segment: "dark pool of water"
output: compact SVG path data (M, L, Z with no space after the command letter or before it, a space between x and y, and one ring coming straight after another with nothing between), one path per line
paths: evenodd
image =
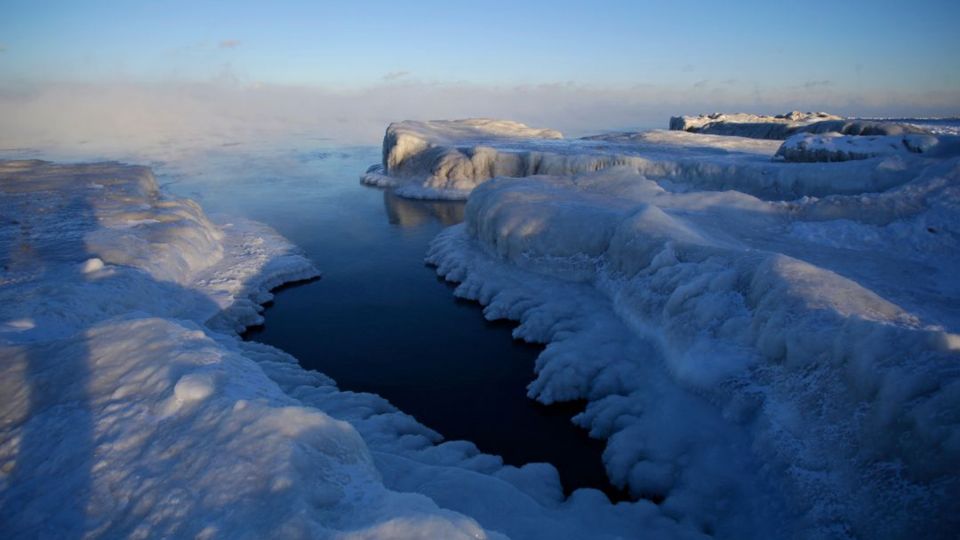
M609 485L600 460L604 443L591 439L569 419L582 408L582 403L545 407L525 397L540 347L512 340L510 323L485 321L478 304L453 298L451 286L438 279L423 261L429 241L444 227L463 220L463 203L414 201L396 197L388 191L360 186L357 175L379 159L379 148L343 148L318 151L258 150L239 148L208 156L198 168L168 166L161 178L172 191L198 199L208 210L240 214L267 223L302 248L323 272L323 279L279 290L262 327L251 329L245 337L281 348L298 358L303 367L327 373L344 389L377 393L448 439L472 440L483 452L500 455L506 463L550 462L558 468L565 491L587 486L597 488L620 500L623 496Z

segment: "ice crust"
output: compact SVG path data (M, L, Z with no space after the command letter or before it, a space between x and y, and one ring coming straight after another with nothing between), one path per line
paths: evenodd
M556 470L550 465L505 466L499 457L480 453L471 442L446 440L376 395L341 391L326 375L301 369L294 358L270 346L240 340L236 332L262 320L259 313L274 286L319 275L315 266L269 227L245 220L209 219L195 203L162 195L149 169L119 164L59 165L36 161L0 162L0 249L3 271L0 286L0 529L4 538L70 537L207 538L704 538L693 523L678 522L648 500L612 505L601 492L583 488L565 500Z
M516 337L548 345L538 360L528 396L545 403L585 398L590 405L575 421L608 444L603 458L611 480L638 495L665 497L660 507L672 517L723 538L898 538L910 535L949 539L960 527L960 478L955 471L960 459L960 287L960 157L956 140L948 136L821 137L829 162L844 144L854 148L859 161L770 164L767 141L674 132L608 135L569 143L554 154L594 160L592 143L634 145L637 159L716 169L723 158L736 162L727 181L690 172L667 175L629 161L590 171L567 166L562 173L500 177L478 184L468 198L465 223L445 230L433 241L427 259L445 279L459 283L455 295L484 303L487 318L519 320ZM817 196L777 197L758 168L817 185ZM897 182L865 181L885 168L897 169Z

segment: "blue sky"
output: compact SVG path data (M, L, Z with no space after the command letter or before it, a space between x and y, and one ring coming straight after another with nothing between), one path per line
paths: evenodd
M9 80L145 81L208 80L227 75L245 82L354 88L407 79L433 83L468 83L484 85L567 83L613 86L648 84L675 87L722 83L735 87L824 85L842 89L881 85L889 89L922 91L960 88L960 1L747 1L509 2L405 1L376 2L264 1L260 2L4 0L0 29L0 75Z
M377 142L386 123L394 120L484 116L510 118L575 134L611 129L665 126L670 115L722 111L780 113L794 109L821 110L852 116L960 116L960 0L650 1L399 1L391 2L114 0L92 1L0 0L0 140L15 145L72 137L72 141L112 135L119 140L150 132L157 141L189 131L220 134L260 133L268 126L326 134L344 140Z

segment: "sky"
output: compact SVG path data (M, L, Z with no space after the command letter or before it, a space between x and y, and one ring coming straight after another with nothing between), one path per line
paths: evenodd
M130 115L156 123L151 110L177 115L223 103L245 110L226 124L275 121L289 115L287 100L298 101L321 122L357 125L357 140L371 138L376 123L392 119L446 115L515 116L579 132L667 122L669 115L736 109L769 113L809 107L850 115L960 115L960 2L955 0L709 1L537 1L523 2L393 1L389 2L112 0L96 1L0 0L0 112L11 112L21 133L57 114L78 121L76 108L87 114ZM113 125L135 123L111 117Z

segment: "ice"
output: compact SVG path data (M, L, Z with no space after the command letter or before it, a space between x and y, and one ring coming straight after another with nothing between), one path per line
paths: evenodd
M745 113L715 113L706 115L670 117L670 129L706 134L782 140L787 139L800 133L811 133L815 134L834 133L850 135L884 136L932 133L925 128L911 123L885 120L848 119L822 112L817 113L793 111L782 115L770 116Z
M235 333L215 331L255 319L269 288L284 281L315 276L318 272L295 248L262 225L240 222L224 228L211 222L193 202L162 197L149 169L113 164L59 166L42 162L5 162L0 165L3 223L1 240L3 259L0 318L7 322L0 331L0 516L5 538L66 537L376 537L394 533L413 538L485 538L475 520L439 508L424 496L388 491L365 442L354 428L285 394L257 363L286 359L282 352L259 346L256 361Z
M960 458L960 312L960 257L960 157L951 138L837 136L822 140L867 151L897 142L895 155L838 163L770 163L765 170L817 184L820 196L783 200L760 188L763 177L750 175L757 162L736 138L689 134L698 144L682 159L667 134L654 131L636 158L711 166L728 157L715 151L724 145L735 148L737 192L703 173L657 174L632 162L592 172L569 169L563 174L494 178L475 187L468 200L465 223L445 230L432 244L428 259L446 279L459 283L455 294L484 303L487 318L519 320L516 337L548 344L538 360L528 395L544 403L585 398L590 405L575 421L608 442L603 461L612 480L638 495L662 497L665 513L722 537L949 537L958 527L960 480L955 470ZM895 167L902 175L897 183L880 184L864 181L882 167ZM618 135L599 139L637 145L643 135ZM580 152L582 142L572 141L567 151ZM703 144L710 136L724 144Z
M822 135L804 134L794 135L787 139L777 151L776 156L792 162L824 162L857 160L880 156L904 154L908 152L917 153L928 153L936 150L940 140L936 136L916 134L885 136L868 136L842 135L838 133L830 133ZM941 138L948 139L953 138L941 136Z
M466 441L447 441L377 395L341 391L326 375L301 369L294 358L267 345L239 340L237 332L262 320L259 313L274 286L319 275L310 260L264 224L222 216L210 220L195 203L161 194L149 169L118 164L60 165L35 161L0 162L2 283L0 295L0 520L5 538L65 537L332 538L703 538L701 528L690 522L679 522L648 500L612 505L601 492L585 488L564 499L556 470L548 463L511 467Z
M391 124L384 140L384 163L372 166L360 179L366 184L394 188L398 196L422 199L466 199L475 187L497 176L522 177L540 175L566 176L616 167L627 167L649 178L662 180L673 189L733 189L765 198L777 199L827 195L840 192L851 194L885 190L908 181L924 157L913 153L884 155L856 163L833 164L817 163L785 163L772 159L780 146L779 141L710 135L671 130L636 133L610 133L571 140L548 138L538 129L532 138L522 138L523 130L509 131L518 135L489 134L474 127L473 120L427 122L403 122Z
M744 113L723 113L703 114L695 116L680 116L670 117L669 128L675 130L716 134L749 136L762 139L784 139L783 134L790 130L820 122L842 120L842 117L822 112L807 112L794 111L785 114L773 116ZM742 131L737 133L728 131L732 129Z

